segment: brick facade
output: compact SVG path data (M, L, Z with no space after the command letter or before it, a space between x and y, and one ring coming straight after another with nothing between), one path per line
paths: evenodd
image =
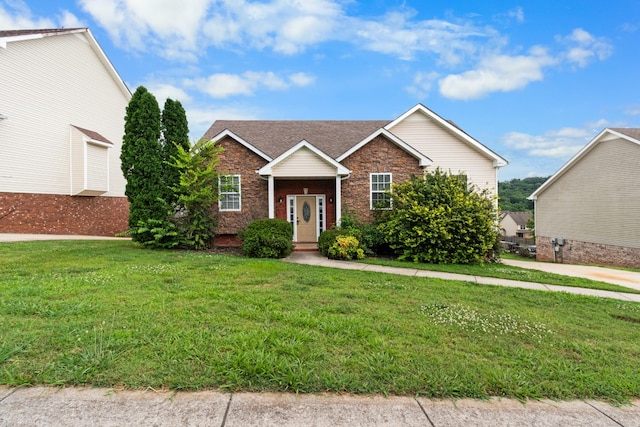
M227 211L219 212L217 234L226 235L233 235L246 228L251 221L262 218L268 218L268 182L260 177L256 171L268 162L228 136L217 142L224 150L219 156L219 161L217 169L219 173L226 174L241 175L241 211Z
M419 166L419 161L383 136L379 136L345 159L341 163L353 172L350 177L342 181L342 203L343 207L355 212L363 221L371 221L373 216L370 206L370 173L392 173L392 183L398 183L408 180L412 175L422 176L423 168Z
M590 264L634 268L640 268L640 249L603 244L584 242L565 239L564 245L559 247L554 259L554 249L551 243L551 238L543 236L536 236L536 259L539 261L561 262L569 264Z
M118 233L128 230L129 204L126 197L96 197L41 194L11 193L0 193L0 233L21 233L87 235L112 236Z
M378 136L341 163L353 172L348 178L342 181L342 206L354 211L359 218L365 221L372 221L372 212L370 208L370 173L393 173L393 183L405 181L413 175L422 175L423 171L417 159L410 155L383 136ZM268 182L255 172L268 162L231 138L226 136L217 143L225 149L220 155L219 173L241 174L241 212L219 211L219 223L217 231L219 242L243 229L253 220L268 217ZM287 195L302 195L306 187L308 195L324 195L326 202L326 228L330 228L336 221L335 179L303 179L276 179L274 185L274 195L275 217L287 220Z

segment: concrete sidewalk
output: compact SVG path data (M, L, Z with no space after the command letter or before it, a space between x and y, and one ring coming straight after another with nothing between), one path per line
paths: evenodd
M640 400L619 408L597 401L580 401L558 402L546 400L523 403L510 399L472 400L431 399L427 398L337 395L304 395L269 393L223 393L214 391L186 392L127 391L110 389L33 387L20 389L0 388L0 426L218 426L223 427L280 426L416 426L433 427L484 426L488 427L509 426L587 426L640 427Z
M484 277L407 268L391 267L367 264L356 262L331 260L324 257L317 252L294 252L284 260L289 262L335 268L369 271L407 276L428 277L449 280L457 280L483 284L530 289L544 291L552 291L607 298L629 301L640 302L640 294L632 294L621 292L616 292L537 283L495 278Z

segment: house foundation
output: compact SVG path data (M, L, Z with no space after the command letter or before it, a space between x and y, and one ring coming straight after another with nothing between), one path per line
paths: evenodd
M128 230L129 203L126 197L99 197L20 193L0 193L0 233L58 234L112 236Z
M552 244L552 238L544 236L536 236L536 260L541 261L554 262L572 264L584 264L601 265L631 268L640 268L640 248L633 248L597 243L584 242L576 240L564 239L562 246Z

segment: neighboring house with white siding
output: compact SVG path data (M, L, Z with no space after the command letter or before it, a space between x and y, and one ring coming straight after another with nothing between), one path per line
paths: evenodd
M110 235L127 230L128 203L124 193L126 182L120 169L120 155L126 110L131 94L88 28L67 29L0 30L0 158L0 232Z
M445 120L419 103L394 121L235 121L223 120L215 121L203 137L208 140L214 140L224 148L217 168L223 176L221 199L219 206L219 235L235 235L255 218L282 218L294 224L294 242L316 242L320 232L339 222L343 208L347 208L363 219L370 219L377 205L388 203L385 193L391 186L439 167L442 171L466 176L468 183L497 194L497 169L508 164L506 160L464 132L451 122Z
M535 221L537 256L538 260L586 264L597 264L640 268L640 128L607 128L600 133L529 197L535 202Z

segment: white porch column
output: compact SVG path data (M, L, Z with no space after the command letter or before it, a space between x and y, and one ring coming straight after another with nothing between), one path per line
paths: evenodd
M269 175L268 180L268 206L269 218L273 219L275 216L274 190L274 179L273 175Z
M336 177L335 199L336 219L335 221L337 226L340 225L341 219L341 186L342 176L341 178L338 174Z

